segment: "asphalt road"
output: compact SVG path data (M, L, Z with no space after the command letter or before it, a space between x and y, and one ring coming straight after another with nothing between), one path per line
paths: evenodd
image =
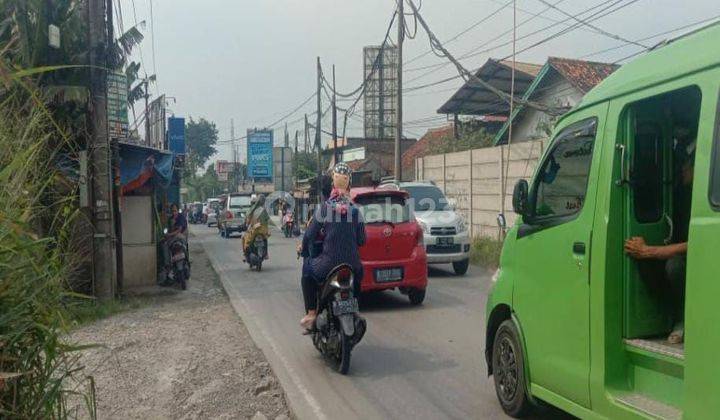
M313 346L309 337L301 335L299 320L303 314L302 296L299 285L300 261L296 259L295 249L296 239L287 239L274 230L270 242L270 257L260 273L251 270L242 261L240 237L221 239L214 228L192 226L192 231L203 244L229 295L233 305L246 324L253 338L266 355L285 390L291 407L300 419L455 419L484 419L507 418L497 403L492 381L487 375L484 358L484 307L491 274L473 266L465 277L456 277L449 266L430 270L428 293L424 305L412 307L406 297L395 291L374 294L361 299L361 311L368 321L368 331L360 344L354 349L348 376L339 375L326 363ZM544 417L555 418L561 413L547 413Z

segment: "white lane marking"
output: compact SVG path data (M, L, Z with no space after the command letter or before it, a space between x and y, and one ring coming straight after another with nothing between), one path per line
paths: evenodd
M281 353L280 348L272 337L262 328L256 325L254 320L255 313L251 310L242 297L227 278L227 266L216 259L213 253L207 251L207 253L217 270L224 288L229 295L231 294L237 299L230 299L231 303L239 313L248 315L242 319L246 324L251 323L257 326L254 330L256 330L270 346L275 356L279 359L293 383L305 399L307 404L311 409L317 419L328 419L316 399L312 395L308 388L304 385L297 372L292 366L287 358ZM201 241L204 248L205 242L204 237Z

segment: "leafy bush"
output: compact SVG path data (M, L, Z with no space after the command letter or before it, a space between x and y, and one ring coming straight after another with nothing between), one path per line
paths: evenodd
M473 264L479 265L490 269L494 269L498 267L503 244L503 242L494 238L482 236L474 239L472 244L470 257Z
M10 95L0 105L0 418L65 418L76 415L81 407L94 418L93 378L83 377L78 354L84 347L67 343L64 337L71 325L68 302L84 298L70 291L68 283L81 260L74 245L74 223L81 214L77 208L73 183L58 169L61 158L73 159L72 148L44 106L36 100L18 99L20 95ZM86 403L77 405L77 399Z

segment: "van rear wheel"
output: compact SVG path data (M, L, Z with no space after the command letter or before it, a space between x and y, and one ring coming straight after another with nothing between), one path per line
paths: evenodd
M528 397L528 391L526 385L524 367L524 358L517 330L512 320L506 320L501 324L496 333L493 345L492 362L493 374L496 393L501 406L505 413L514 418L521 418L530 413L532 405Z

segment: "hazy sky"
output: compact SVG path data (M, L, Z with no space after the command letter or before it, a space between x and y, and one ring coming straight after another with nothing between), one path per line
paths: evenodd
M337 87L342 93L354 90L362 80L362 47L381 44L396 3L392 0L120 0L124 28L134 25L133 4L139 21L146 20L145 39L141 48L144 66L149 75L157 69L159 91L178 100L170 107L177 116L209 119L217 124L221 140L230 139L230 119L234 118L236 137L244 134L247 128L269 124L291 111L316 90L316 57L320 55L326 75L330 76L332 63L336 65ZM640 39L720 14L720 3L716 0L614 0L630 5L593 23L597 27L630 40ZM421 12L441 41L445 42L507 4L509 0L423 0ZM583 27L518 55L517 60L542 64L548 56L576 58L625 43ZM404 96L406 137L420 136L431 125L441 125L444 121L435 112L461 84L460 79L409 93ZM460 56L474 49L485 49L506 43L512 39L509 34L487 43L512 28L512 7L506 7L492 17L446 45L452 54ZM447 66L414 81L428 71L416 68L444 62L432 53L414 61L408 61L429 50L427 36L420 27L417 38L405 42L405 87L418 86L444 79L457 74L453 66ZM518 49L531 45L575 22L557 23L569 18L556 10L550 9L517 28ZM572 15L609 1L605 0L546 0ZM521 23L548 7L539 0L517 0L517 22ZM512 53L511 45L506 45L462 61L467 68L477 68L489 58L502 58ZM637 46L628 46L587 59L612 62L638 51ZM362 135L361 118L348 123L348 135ZM291 121L315 110L314 99L291 117ZM155 61L153 65L149 1L153 4ZM229 146L219 146L220 157L230 157ZM289 126L292 138L296 129L303 130L302 121ZM675 34L642 41L648 46ZM528 34L550 25L551 27L533 36ZM330 127L329 114L322 124L325 129ZM358 115L362 115L362 101L358 106ZM329 104L323 95L323 109ZM412 30L413 22L410 16L407 21ZM392 29L392 39L396 39L396 29ZM276 141L283 135L276 131Z

